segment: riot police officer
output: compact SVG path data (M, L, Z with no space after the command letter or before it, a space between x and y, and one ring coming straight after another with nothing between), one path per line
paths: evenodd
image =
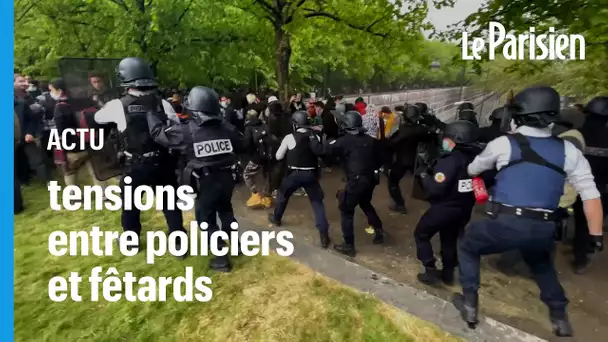
M361 116L358 112L350 111L345 114L344 120L344 129L347 135L325 143L324 150L327 154L342 158L344 162L346 178L346 187L337 193L341 215L341 225L344 243L333 245L338 252L354 257L356 253L354 246L354 212L357 205L361 208L367 217L368 223L374 230L373 244L383 243L383 236L382 223L371 203L373 192L379 181L379 171L383 161L377 150L376 140L365 134Z
M432 286L442 280L446 285L453 285L454 271L458 264L457 253L457 241L470 219L475 202L471 177L468 176L466 168L480 150L474 144L478 138L478 129L471 121L459 120L446 125L443 135L441 156L429 166L428 171L420 173L422 187L427 199L431 206L421 217L414 232L418 258L425 268L425 272L418 275L419 281ZM438 232L440 236L443 268L441 272L437 271L431 240Z
M417 106L406 104L403 109L403 119L402 124L397 132L389 140L389 150L394 153L393 162L388 173L387 181L388 191L391 198L390 210L399 213L406 214L407 210L399 183L409 169L412 173L414 170L418 144L423 141L428 141L434 137L425 126L418 124L421 119L420 111Z
M608 141L606 137L608 134L608 96L600 96L591 100L585 108L586 117L583 126L580 130L584 138L586 145L584 154L588 160L597 185L601 195L604 213L608 212ZM575 221L575 234L573 243L574 265L575 272L579 274L583 272L589 264L590 259L588 255L594 251L589 249L589 236L585 229L587 223L582 202L578 199L573 206Z
M95 121L101 124L115 123L121 135L124 146L125 166L124 174L120 185L123 189L127 184L133 188L143 185L154 187L159 186L177 186L173 160L169 153L168 149L156 143L150 135L146 116L149 111L164 121L171 119L177 120L176 114L169 103L158 97L157 82L149 65L140 58L129 57L122 60L117 67L117 73L121 87L126 88L126 95L119 99L111 100L95 114ZM134 207L130 209L123 208L121 220L123 229L127 231L133 231L140 235L141 231L140 211ZM163 212L168 226L169 232L184 231L182 213L178 208L171 209L165 208ZM166 198L163 203L168 203Z
M489 118L490 122L490 126L479 128L480 136L479 138L480 142L488 143L493 140L506 133L510 128L507 124L502 125L505 114L507 109L504 107L500 107L493 110Z
M308 116L305 111L297 111L292 116L294 131L283 139L276 153L276 159L281 160L286 157L288 169L288 175L284 178L277 195L275 209L268 217L270 223L280 226L282 217L285 211L289 199L297 189L304 188L313 208L317 228L319 231L322 248L327 248L330 242L328 232L329 227L323 202L324 194L318 179L319 172L318 157L323 155L323 148L318 148L319 138L309 126Z
M457 120L463 120L468 121L474 124L478 127L479 126L476 116L477 118L477 114L475 111L474 105L470 102L463 102L458 105L457 110Z
M495 167L499 170L487 210L490 218L469 224L461 243L459 251L460 267L460 279L464 294L454 295L454 304L460 309L464 320L473 328L478 322L477 315L480 263L481 255L500 253L514 249L519 249L524 260L529 266L540 289L541 299L548 307L554 333L558 336L572 336L572 329L567 316L566 308L568 301L557 277L552 258L554 243L556 212L566 178L573 186L583 201L595 250L603 249L602 230L602 204L588 163L579 150L569 142L551 136L550 124L554 121L560 110L560 98L558 93L550 87L533 87L524 90L515 96L511 114L516 128L514 133L497 138L488 144L485 149L468 167L469 175L474 176Z
M170 148L181 148L185 150L188 161L183 173L183 184L192 185L199 191L196 201L195 215L198 223L206 222L209 226L208 231L209 237L219 229L216 218L218 215L223 230L237 229L233 208L231 201L236 181L234 166L237 162L237 154L243 152L243 136L236 128L222 119L218 94L212 89L201 86L195 86L190 92L184 106L188 112L191 119L178 126L174 125L167 128L159 117L152 114L148 114L148 123L150 127L150 133L154 138L156 142ZM210 268L218 271L229 272L233 269L229 257L225 255L212 258L210 262ZM219 249L225 246L225 242L221 238L218 242Z

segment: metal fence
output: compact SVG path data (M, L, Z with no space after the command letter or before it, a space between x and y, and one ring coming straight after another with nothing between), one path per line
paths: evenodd
M450 88L441 88L418 90L411 90L393 93L372 94L345 96L344 101L353 103L357 98L362 97L367 104L373 106L375 110L380 110L380 107L385 106L393 107L407 103L424 102L433 110L438 118L445 122L453 121L456 117L456 112L457 102L462 101L468 101L474 104L478 117L477 119L481 126L488 125L491 112L500 105L500 100L501 94L492 92L487 93L468 87L454 87Z

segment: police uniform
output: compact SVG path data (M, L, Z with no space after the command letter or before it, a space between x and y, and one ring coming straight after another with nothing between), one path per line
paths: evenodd
M361 115L357 112L347 112L344 119L346 135L337 139L326 142L325 147L327 154L342 158L344 162L346 177L346 187L337 194L341 216L341 227L344 240L344 244L334 246L337 251L351 256L355 256L354 241L354 210L358 205L365 214L369 225L374 228L374 235L373 242L377 244L383 242L383 236L382 223L371 203L374 189L379 179L379 169L383 161L373 138L365 134L365 130L362 126Z
M119 64L118 73L124 87L128 88L127 94L121 98L110 101L95 114L95 121L101 124L115 123L122 137L126 166L120 185L123 189L127 185L134 189L139 186L146 185L153 188L157 186L168 186L177 187L177 182L173 167L173 163L166 148L156 143L150 135L146 114L150 112L166 121L170 116L176 120L176 115L169 103L158 97L152 72L144 61L138 58L126 58ZM140 235L141 230L140 211L134 206L130 209L123 208L121 218L122 227L126 231L133 231ZM176 208L172 210L164 208L163 212L170 233L176 231L184 231L181 210ZM126 184L124 180L126 176L131 177L131 182ZM137 90L143 87L149 88L145 91ZM168 203L166 197L163 203Z
M452 285L454 271L458 264L457 251L457 241L471 217L472 210L475 204L471 178L467 172L467 167L473 158L476 151L469 146L477 140L478 134L477 127L469 121L457 121L447 125L444 137L452 139L456 144L452 151L445 151L434 163L430 171L421 173L421 179L422 187L427 199L431 206L421 217L414 231L418 259L425 268L425 272L418 275L418 279L425 284L434 284L442 279L448 285ZM438 232L440 236L441 248L441 254L443 266L441 273L436 269L435 261L431 240ZM456 134L449 134L454 130Z
M605 138L608 134L608 96L601 96L593 99L588 103L585 109L587 113L585 121L580 131L585 139L586 146L584 154L589 162L594 178L601 195L604 214L608 213L608 139ZM590 260L588 255L593 251L589 251L589 233L587 227L587 223L582 202L580 197L573 206L575 222L575 233L573 243L574 264L575 272L580 274L585 270L588 265Z
M567 299L557 277L552 256L554 250L555 214L566 180L576 189L583 201L599 198L599 193L594 183L589 164L578 149L569 142L552 137L549 125L560 109L559 95L550 87L527 88L515 97L515 111L513 119L518 127L513 134L500 137L489 143L484 150L468 167L468 174L476 175L495 167L499 170L488 208L490 218L470 224L461 242L459 251L460 267L460 278L464 296L455 296L454 303L460 308L464 320L470 325L477 324L477 292L479 288L480 259L481 255L495 254L518 248L531 270L540 289L541 300L548 306L554 333L559 336L569 336L573 333L566 314Z
M289 199L296 190L300 188L304 188L311 203L316 221L316 226L319 231L322 245L325 249L329 244L328 231L329 227L323 202L324 194L322 189L318 180L318 156L323 154L322 145L320 150L314 151L312 147L319 145L311 143L311 139L320 141L314 131L308 128L307 113L303 111L299 111L293 114L294 128L296 129L293 134L288 134L282 141L276 153L276 159L279 160L286 158L288 169L288 174L284 179L278 191L275 208L273 213L269 214L269 221L274 224L281 225L281 220L285 211Z
M198 86L192 89L185 104L191 118L180 125L173 125L167 128L157 116L148 113L148 120L150 131L156 142L170 148L180 148L185 151L188 161L183 173L183 183L194 186L198 191L195 213L196 220L200 223L205 222L209 224L208 232L209 236L219 229L216 219L217 215L224 230L237 229L231 225L236 222L231 201L236 181L234 167L237 161L237 153L242 152L243 137L236 127L222 120L217 93L210 88ZM217 256L211 260L210 267L215 270L229 272L232 268L229 256ZM219 240L220 247L224 244L223 240Z

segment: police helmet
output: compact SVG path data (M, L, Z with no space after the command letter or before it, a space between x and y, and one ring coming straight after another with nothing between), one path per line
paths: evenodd
M599 96L594 98L587 104L587 105L585 109L587 113L597 115L604 116L608 116L608 96Z
M458 113L469 110L472 111L474 111L475 107L474 106L471 102L463 102L459 104L457 108L457 113Z
M561 100L558 92L551 87L542 86L538 87L534 87L528 88L514 96L514 102L515 110L514 115L519 116L525 116L537 114L541 114L547 116L557 116L560 111Z
M217 93L212 89L207 87L201 86L195 86L190 92L185 103L185 108L192 112L200 112L206 115L211 117L220 115L220 111L219 98Z
M412 124L417 124L420 119L420 108L415 105L407 105L406 103L406 107L404 113L404 117L406 121Z
M468 121L478 126L478 123L476 118L477 114L476 112L470 109L464 109L458 112L457 120L463 120Z
M128 57L123 59L122 59L116 69L116 71L121 87L128 88L158 87L158 85L153 72L149 64L139 57Z
M489 120L493 122L496 121L501 121L506 115L505 110L506 112L506 108L504 107L500 107L493 110L489 118Z
M360 113L356 111L350 111L345 114L343 119L344 125L344 129L347 133L355 135L367 131L363 126L362 118Z
M413 105L416 106L418 108L420 115L423 115L428 113L428 106L426 103L418 102Z
M457 144L470 144L476 142L479 138L479 131L477 126L470 121L462 120L458 120L453 122L446 125L443 134L443 138L449 138Z
M308 115L306 111L296 111L292 116L292 123L297 127L295 128L305 127L309 126Z

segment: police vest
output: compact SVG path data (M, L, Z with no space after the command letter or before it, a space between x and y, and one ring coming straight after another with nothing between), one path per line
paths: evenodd
M233 134L228 126L219 120L213 120L198 126L191 120L188 126L191 136L191 148L189 149L190 159L189 163L194 169L203 167L220 169L230 167L236 163L237 159L231 137Z
M128 94L120 99L123 106L127 125L125 133L126 147L126 151L132 154L137 155L164 150L164 148L155 143L149 132L147 117L148 112L153 112L161 117L161 121L165 122L167 117L163 109L161 100L155 95L148 95L137 97Z
M339 139L343 139L340 143L344 147L345 169L347 177L364 176L373 176L376 169L380 167L380 165L375 165L375 161L381 159L376 155L376 151L374 147L375 141L374 139L365 134L353 135L349 134Z
M318 165L318 157L315 155L310 147L310 132L303 133L295 132L292 134L296 144L295 148L287 152L287 163L289 167L298 168L316 168Z
M556 210L563 192L565 180L565 174L563 170L565 161L565 151L564 142L560 139L553 137L544 138L524 136L520 134L507 135L511 146L511 155L509 163L498 172L492 201L515 207Z

